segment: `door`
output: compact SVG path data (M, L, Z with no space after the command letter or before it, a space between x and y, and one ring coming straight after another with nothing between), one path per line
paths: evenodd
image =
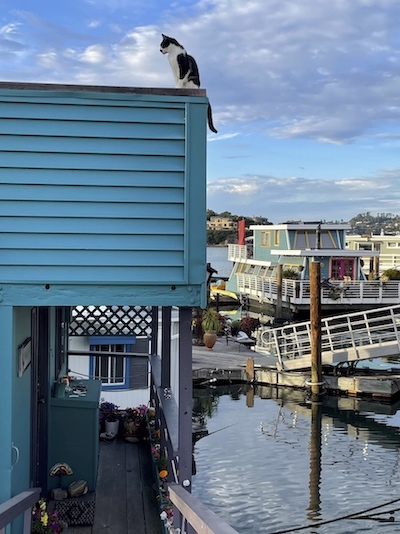
M48 424L47 417L47 410L49 390L49 307L34 307L31 315L32 323L32 395L31 404L32 408L31 449L31 483L33 487L42 487L43 496L47 494L47 457L48 459L47 428Z
M354 273L354 268L355 262L354 258L333 258L331 262L331 268L330 279L337 280L342 280L347 279L344 277L348 277L352 280L355 280Z

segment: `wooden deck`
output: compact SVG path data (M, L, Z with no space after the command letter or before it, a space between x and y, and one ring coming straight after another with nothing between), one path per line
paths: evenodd
M100 446L99 469L96 490L96 500L94 526L70 527L62 532L66 534L97 534L101 533L114 534L159 534L163 533L156 496L152 466L152 460L148 443L144 442L134 443L129 443L122 441L102 442Z

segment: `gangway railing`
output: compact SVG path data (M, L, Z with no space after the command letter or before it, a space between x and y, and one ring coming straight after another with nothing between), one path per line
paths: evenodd
M375 358L392 356L400 354L400 305L381 308L321 319L321 357L323 365L335 365L339 363ZM311 364L311 334L310 321L290 324L282 327L265 330L260 334L260 348L269 352L277 357L279 370L290 370L310 368Z

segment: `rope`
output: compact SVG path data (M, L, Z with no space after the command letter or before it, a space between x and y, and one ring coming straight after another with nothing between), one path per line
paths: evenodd
M347 519L360 519L356 516L359 516L378 509L392 504L396 502L400 501L400 497L380 505L376 506L354 513L343 516L333 519L314 523L299 527L296 527L279 531L276 531L270 534L288 534L294 532L311 528L313 529L320 526L336 522ZM386 512L381 513L390 513L390 511Z

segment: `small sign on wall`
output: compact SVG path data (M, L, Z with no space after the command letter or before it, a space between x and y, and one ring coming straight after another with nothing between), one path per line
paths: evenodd
M30 364L31 362L31 338L27 338L18 348L18 377L21 377Z

